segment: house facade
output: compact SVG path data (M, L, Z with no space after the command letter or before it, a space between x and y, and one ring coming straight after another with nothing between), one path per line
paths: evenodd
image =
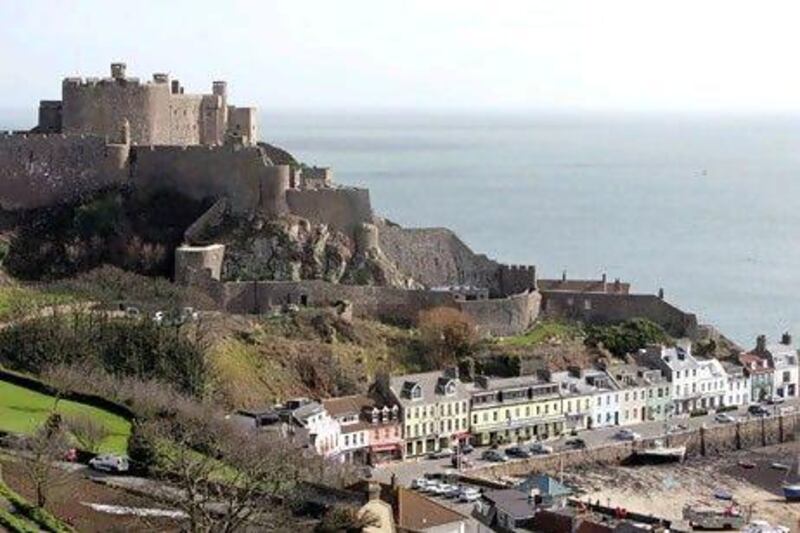
M766 346L765 354L773 369L773 377L774 395L783 398L790 399L797 398L800 394L800 368L798 365L798 351L789 333L783 333L780 343Z
M750 402L760 402L772 397L774 393L774 371L765 355L761 355L755 352L752 352L739 355L739 361L749 379L751 385Z
M620 390L620 424L625 425L657 420L664 420L669 417L671 410L670 385L660 369L646 367L634 364L618 364L607 367L606 371Z
M722 363L727 376L727 387L725 401L725 406L748 406L751 402L752 387L749 374L742 365L727 361Z
M479 375L468 388L470 395L471 430L474 443L478 445L521 441L533 439L540 440L563 434L565 418L562 411L558 384L542 380L536 376L526 376L506 378L491 378Z
M582 369L574 367L566 371L551 372L548 380L558 385L561 397L562 411L565 421L565 430L570 431L574 430L578 431L590 428L593 422L593 407L594 395L599 389L587 383Z
M452 447L459 442L467 440L469 436L469 394L465 384L460 381L457 369L453 368L447 370L392 377L388 379L388 388L379 384L378 388L387 400L399 404L405 444L405 457L412 457L440 451Z

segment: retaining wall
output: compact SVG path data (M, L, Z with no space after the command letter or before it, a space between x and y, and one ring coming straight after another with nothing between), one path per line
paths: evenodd
M768 446L794 440L795 431L800 432L800 414L795 414L759 419L751 419L731 424L698 429L668 436L665 440L667 446L687 445L687 457L714 456L739 450ZM574 450L552 455L536 456L528 459L470 469L465 474L470 477L498 478L502 476L517 476L538 473L556 472L561 468L570 468L592 464L597 465L610 464L617 465L630 458L636 450L644 449L651 445L655 439L644 439L634 442L620 442L586 450Z
M473 301L456 300L450 293L424 290L410 290L387 287L361 286L335 284L319 280L292 282L224 282L224 295L222 305L229 313L254 314L267 312L274 306L292 304L325 307L342 300L350 301L353 305L353 313L357 316L415 323L420 311L441 306L452 307L460 310L472 317L481 332L494 335L512 335L525 330L538 315L540 296L535 292L516 295L508 298Z
M301 190L291 189L286 192L286 200L291 213L317 223L327 224L332 228L352 237L361 223L372 221L372 211L368 189L346 188L321 188L323 189Z
M549 317L574 319L590 324L603 324L620 322L633 318L646 318L661 325L664 329L675 336L692 336L696 333L698 325L694 314L684 312L655 295L643 294L616 294L561 291L546 291L542 291L542 313Z

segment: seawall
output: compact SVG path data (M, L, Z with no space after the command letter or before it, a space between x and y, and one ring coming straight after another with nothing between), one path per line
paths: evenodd
M664 443L670 446L686 445L688 458L720 455L730 452L773 445L794 440L795 431L800 432L800 413L775 417L752 419L731 424L697 429L668 436ZM565 469L587 465L617 465L628 459L638 450L645 449L657 439L651 438L633 442L620 442L585 450L573 450L551 455L536 456L527 459L492 465L471 469L465 472L466 476L492 479L504 476L519 476L533 473L556 472L561 468Z

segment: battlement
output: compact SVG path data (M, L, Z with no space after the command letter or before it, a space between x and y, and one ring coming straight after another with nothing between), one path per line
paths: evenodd
M258 132L255 108L229 106L227 102L227 81L213 80L210 93L192 94L185 92L179 81L165 72L157 72L152 75L152 81L143 81L136 77L128 77L125 63L112 63L110 77L68 77L62 81L62 101L41 103L38 130L73 134L86 133L110 136L115 135L117 126L124 120L129 121L131 143L137 145L221 145L231 136L240 144L251 145L258 143Z

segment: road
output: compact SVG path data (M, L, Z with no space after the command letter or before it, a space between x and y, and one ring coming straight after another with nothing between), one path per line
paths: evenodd
M412 480L430 474L453 472L451 458L435 459L419 458L402 462L392 463L374 468L373 475L376 480L389 483L394 475L398 484L409 487ZM693 418L685 417L675 417L666 422L649 422L632 425L622 426L633 430L644 438L657 438L665 435L668 427L677 434L697 430L704 425L708 427L721 424L714 420L715 415L711 414ZM622 427L613 426L580 431L577 436L585 441L587 448L593 448L621 442L616 435ZM553 447L556 453L566 450L565 441L576 438L570 434L556 439L548 440L547 444ZM476 467L484 466L490 464L479 457L486 448L477 448L468 456L468 460ZM778 406L766 406L775 413L779 408L800 409L800 400ZM747 408L742 407L727 413L735 418L748 419ZM510 444L499 448L504 449L514 445Z

